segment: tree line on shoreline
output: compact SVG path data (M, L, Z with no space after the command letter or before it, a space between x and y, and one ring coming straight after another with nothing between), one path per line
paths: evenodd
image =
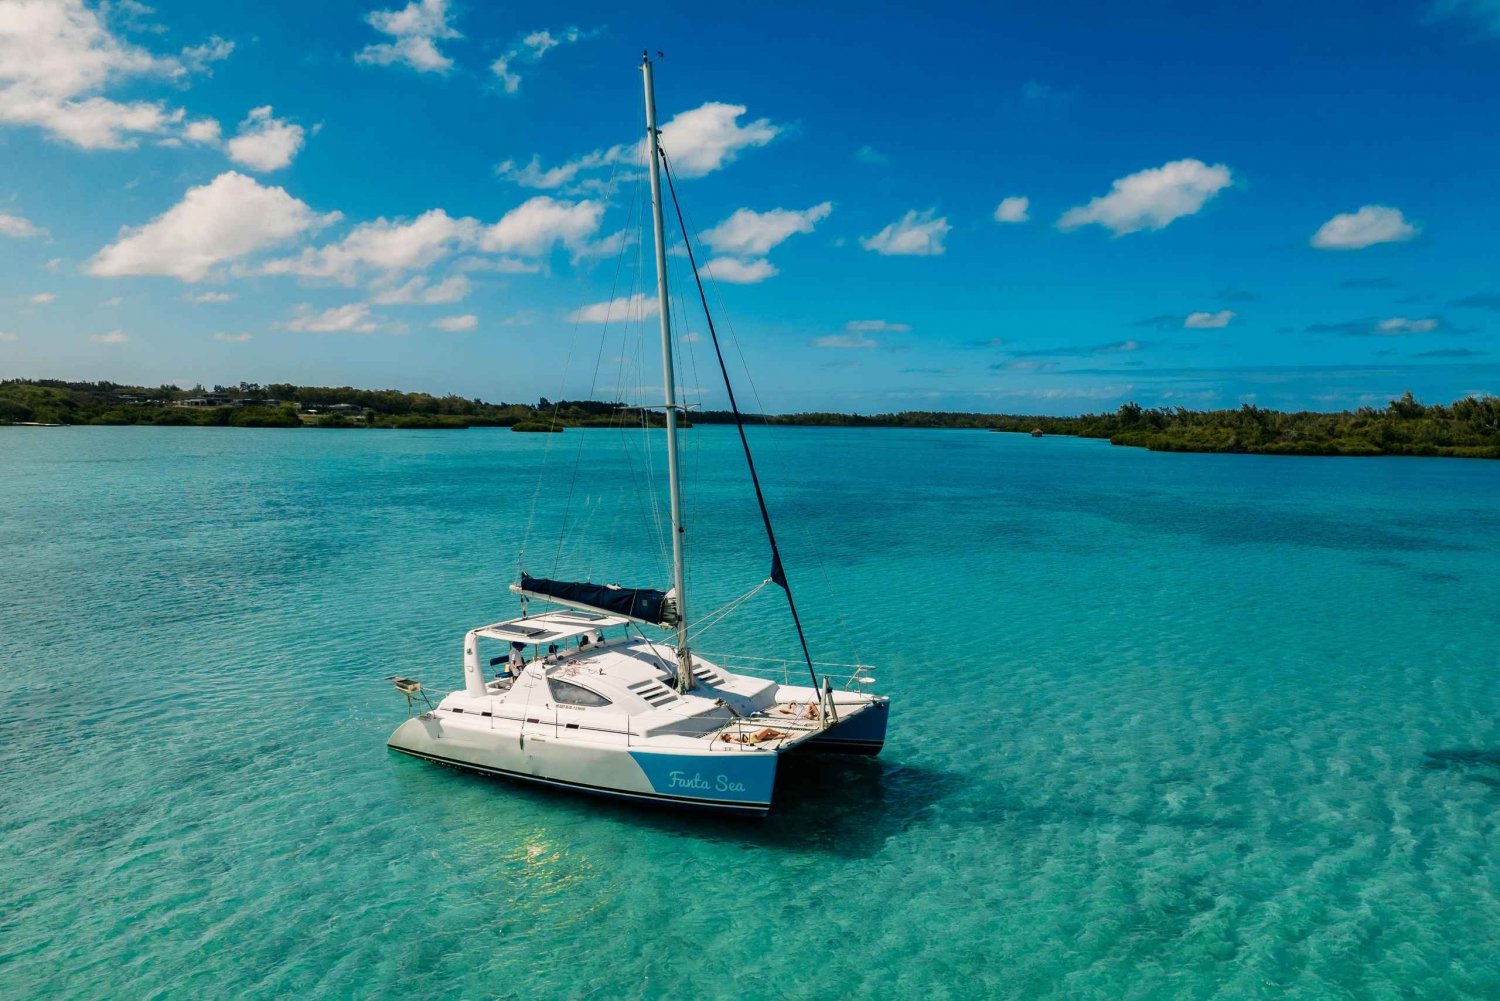
M747 422L771 425L981 429L1108 439L1113 444L1169 451L1313 455L1415 455L1500 459L1500 397L1471 395L1448 405L1420 403L1408 392L1385 407L1333 412L1282 412L1247 404L1232 410L1195 411L1179 407L1144 408L1132 401L1109 413L1065 417L924 411L864 415L817 412L776 415L744 415ZM0 423L193 425L256 427L357 427L431 429L491 427L544 431L573 427L661 426L661 413L604 401L540 401L536 404L486 402L479 399L384 390L249 383L186 390L173 386L143 387L111 383L13 379L0 382ZM732 424L731 411L692 411L692 423Z

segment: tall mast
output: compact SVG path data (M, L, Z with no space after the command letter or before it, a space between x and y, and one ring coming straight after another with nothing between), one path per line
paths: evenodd
M677 664L676 685L677 691L688 691L693 681L687 630L687 602L684 553L684 533L677 437L678 421L668 295L665 240L659 158L659 150L652 63L643 52L642 70L644 78L646 134L654 224L658 298L662 347L673 560L673 572L677 611Z

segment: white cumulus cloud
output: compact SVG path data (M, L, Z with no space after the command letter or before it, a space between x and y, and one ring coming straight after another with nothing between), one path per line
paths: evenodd
M703 267L704 273L717 281L732 284L755 284L774 276L779 273L777 268L764 258L745 260L729 257L719 257L706 262Z
M570 27L555 34L547 30L534 31L528 34L510 48L492 64L491 71L500 81L506 93L516 93L522 81L518 69L520 65L537 63L549 50L564 44L576 42L591 36L574 27Z
M199 293L186 293L181 297L182 301L193 304L219 304L233 301L236 297L234 293L206 291Z
M118 329L102 334L90 335L88 340L93 343L111 345L127 343L130 340L123 330Z
M1360 249L1376 244L1411 240L1417 233L1417 229L1406 221L1400 209L1379 205L1365 205L1355 212L1336 215L1323 224L1311 238L1311 246L1321 249Z
M1227 327L1231 320L1236 316L1235 312L1228 310L1221 310L1216 312L1198 311L1190 313L1185 319L1183 324L1184 328L1199 329L1214 329Z
M412 278L404 284L379 291L374 296L372 301L379 305L402 304L445 304L461 301L471 292L472 286L468 278L462 275L455 275L436 283L431 283L427 277L418 275Z
M892 322L884 320L854 320L847 322L844 326L845 331L852 333L875 333L879 332L898 333L905 333L911 330L909 324Z
M242 343L250 341L253 337L251 333L244 332L238 333L218 332L213 335L213 340L225 343Z
M427 267L473 241L478 225L473 219L449 217L443 209L431 209L410 222L380 219L358 225L339 242L319 248L305 248L299 256L267 262L260 271L266 274L286 274L353 285L366 270L391 278L403 272Z
M898 221L887 226L873 236L861 239L861 243L865 248L886 256L899 255L933 256L945 253L944 240L951 228L945 217L938 217L934 208L923 212L909 211Z
M281 169L290 164L304 143L305 131L301 126L273 117L273 107L268 105L252 109L240 125L237 135L227 143L226 152L233 161L263 172Z
M687 178L703 176L720 169L735 159L741 150L766 145L780 133L781 129L764 118L741 125L738 119L748 111L745 106L709 101L698 108L677 114L661 127L661 143L677 176ZM639 162L646 163L644 143L640 145Z
M716 226L702 233L702 240L720 254L750 257L762 256L793 235L812 232L817 223L826 218L832 211L832 203L824 202L805 210L774 209L764 212L757 212L748 208L741 208Z
M861 333L850 333L824 336L816 338L811 342L814 347L841 349L869 349L877 347L879 343Z
M321 333L338 332L368 333L378 329L379 319L371 315L368 305L363 303L352 303L319 311L307 304L300 304L295 307L293 317L280 325L288 331Z
M659 308L656 297L648 297L642 293L636 293L627 297L618 297L610 301L588 305L567 315L567 320L576 323L599 323L622 322L656 315Z
M356 61L377 65L403 64L418 72L447 73L452 67L454 62L437 48L438 41L462 38L461 34L449 24L447 0L415 0L399 10L375 10L366 15L365 21L377 31L392 37L392 41L369 45L356 54Z
M148 275L172 276L189 283L203 280L215 266L282 243L336 220L339 213L319 214L281 188L265 186L245 175L229 170L207 184L189 189L179 203L141 227L123 229L117 241L99 251L86 267L88 273L97 277Z
M46 230L36 226L24 218L16 215L0 213L0 235L18 238L26 238L46 235Z
M478 323L478 317L472 314L445 317L433 321L432 326L438 329L455 332L464 332L476 330Z
M1197 213L1207 202L1232 183L1231 170L1223 164L1208 165L1197 159L1184 159L1141 171L1116 180L1108 194L1094 198L1087 205L1070 208L1058 221L1059 229L1070 230L1091 224L1104 226L1118 236L1147 229L1159 230L1177 219Z
M500 220L482 232L479 239L480 248L488 252L526 257L540 257L559 243L575 252L583 250L599 228L605 208L604 202L588 200L573 202L561 201L539 194L506 213Z
M53 293L37 293L28 297L28 302L39 305L50 304L56 300L56 295Z
M0 0L0 123L38 127L52 138L88 149L117 149L135 146L141 136L175 136L186 113L161 101L134 99L120 102L103 95L108 88L150 78L178 81L215 59L227 56L233 45L215 37L206 45L187 48L180 57L159 56L110 32L97 12L78 0Z
M1440 322L1435 318L1410 319L1401 316L1386 319L1377 323L1376 328L1377 333L1387 335L1430 333L1438 328Z
M993 215L994 221L1002 223L1023 223L1029 221L1029 198L1020 196L1011 196L1003 199L998 205Z

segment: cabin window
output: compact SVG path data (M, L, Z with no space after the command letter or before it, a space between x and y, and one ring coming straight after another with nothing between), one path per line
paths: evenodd
M554 702L560 705L568 705L584 707L605 707L611 704L610 700L581 686L556 679L549 679Z

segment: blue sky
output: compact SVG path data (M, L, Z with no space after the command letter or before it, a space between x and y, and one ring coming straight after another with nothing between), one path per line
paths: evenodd
M1500 215L1500 0L1279 4L830 5L718 9L669 5L629 12L605 5L412 3L110 4L0 0L0 375L191 383L285 381L450 392L502 401L571 395L654 397L654 320L632 296L655 292L642 224L640 49L660 50L657 99L684 200L723 309L766 410L957 409L1068 413L1142 404L1334 408L1379 402L1408 388L1430 400L1500 390L1500 255L1493 249ZM695 314L684 316L683 380L706 405L720 405Z

